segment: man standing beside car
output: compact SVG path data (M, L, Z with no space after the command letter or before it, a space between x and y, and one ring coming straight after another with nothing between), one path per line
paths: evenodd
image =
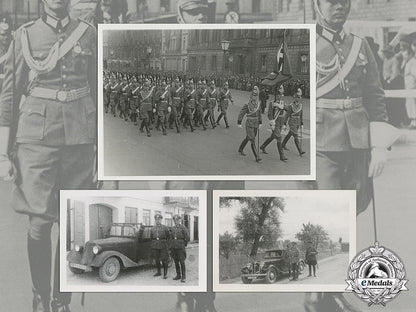
M298 280L299 272L299 268L298 263L300 259L300 252L297 246L296 242L292 242L292 246L291 244L289 255L290 255L290 261L291 269L293 276L291 280L294 281Z
M176 275L172 280L178 280L180 279L183 284L186 280L186 266L185 268L186 251L185 249L190 239L188 230L181 222L181 217L178 215L174 215L173 218L175 225L172 227L171 232L172 238L170 247L171 249L171 254L173 259L175 263Z
M157 271L154 275L154 277L161 276L161 263L163 266L163 279L167 279L168 265L169 254L168 251L168 243L170 239L170 235L169 231L167 227L161 223L163 218L160 213L154 215L155 221L155 225L151 228L151 232L150 237L152 241L151 244L152 256L155 260Z
M316 256L318 253L316 249L313 245L312 241L309 241L308 244L305 257L308 265L309 267L309 273L308 277L311 277L312 275L312 268L313 270L313 276L316 277L316 270L317 260Z

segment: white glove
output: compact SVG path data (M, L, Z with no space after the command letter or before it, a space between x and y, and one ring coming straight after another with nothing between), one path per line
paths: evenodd
M13 166L7 155L0 155L0 178L7 182L12 181L12 180L14 176L13 170Z
M154 112L152 113L156 113L156 109L154 107L152 111Z
M169 105L168 110L169 114L171 111L171 107Z
M259 128L263 127L262 126L262 124L259 124Z
M242 128L242 125L240 124L237 126L240 128Z
M372 177L375 178L379 176L383 172L384 166L387 160L387 149L383 148L372 148L371 153L371 158L369 168L368 177Z

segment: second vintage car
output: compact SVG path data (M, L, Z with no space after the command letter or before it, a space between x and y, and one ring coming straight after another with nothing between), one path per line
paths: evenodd
M109 233L105 238L86 242L84 246L75 245L75 248L68 253L67 258L70 271L75 274L80 274L97 270L100 278L103 282L110 282L115 280L118 276L122 268L136 267L148 264L152 264L151 250L150 245L151 244L150 233L151 226L145 226L140 224L122 223L113 223Z
M267 284L275 283L279 277L285 276L289 275L289 270L290 266L289 259L288 250L284 249L273 249L271 250L267 250L266 253L261 261L256 261L249 263L241 269L241 279L244 284L250 284L253 280L257 280L264 279ZM305 261L301 258L298 263L299 267L299 273L301 274L305 266Z

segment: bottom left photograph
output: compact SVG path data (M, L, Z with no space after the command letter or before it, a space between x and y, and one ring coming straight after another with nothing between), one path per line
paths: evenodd
M207 229L206 191L171 191L111 190L87 191L61 190L60 195L60 291L65 292L192 292L205 292L207 281L206 271Z

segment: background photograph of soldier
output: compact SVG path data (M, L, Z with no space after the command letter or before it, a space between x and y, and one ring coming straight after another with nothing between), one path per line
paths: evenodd
M355 244L353 240L355 228L350 216L355 209L355 198L353 192L330 192L320 191L316 193L309 191L259 191L257 196L250 196L251 191L214 191L214 290L219 291L312 291L317 289L342 290L345 271L348 267L350 258L354 255ZM331 217L325 218L320 217L329 213Z
M103 154L100 158L100 174L106 177L162 175L226 175L230 174L309 175L311 168L309 150L311 146L310 115L310 74L309 29L303 29L208 29L140 30L136 29L114 30L110 26L102 29L103 40L102 95L103 118L102 131ZM286 134L295 138L296 149L281 144ZM255 157L245 157L244 147L249 141ZM266 152L266 147L271 141L263 142L269 137L276 140L278 145ZM211 166L212 154L216 150L216 167ZM238 129L244 122L245 130ZM283 146L289 150L284 155ZM261 150L264 156L260 158L260 146Z
M183 291L201 291L205 286L200 283L201 275L206 273L200 266L200 255L205 243L206 235L201 235L201 224L204 220L204 213L200 210L204 205L201 192L188 191L189 196L183 196L184 192L172 192L165 194L161 191L127 191L109 191L71 192L62 192L65 217L62 221L67 225L64 230L66 243L61 249L61 260L63 291L160 291L175 291L175 287L180 286Z

